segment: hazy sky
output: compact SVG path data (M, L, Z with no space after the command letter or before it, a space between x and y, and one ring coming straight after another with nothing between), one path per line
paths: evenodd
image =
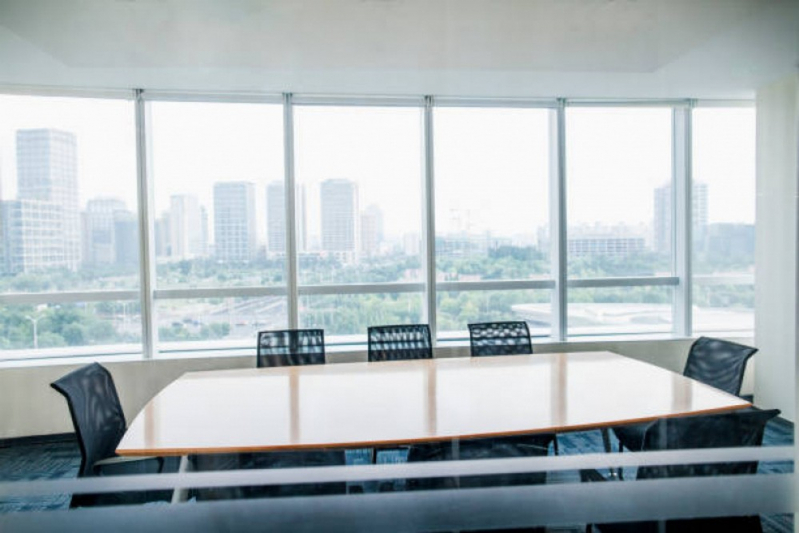
M479 232L489 229L498 234L534 233L549 218L549 150L547 110L438 108L435 113L436 226L441 233L463 229ZM295 107L296 180L306 188L309 234L319 235L319 182L329 178L346 178L358 182L361 210L374 203L383 210L386 235L421 232L421 195L423 179L422 113L416 108ZM170 194L194 193L209 212L213 240L213 182L245 180L255 182L260 236L265 236L265 184L283 179L282 108L278 105L179 103L151 104L153 181L156 214L168 210ZM654 188L665 184L670 178L671 113L669 109L618 109L572 108L567 111L568 223L651 223ZM136 205L135 133L132 101L0 96L0 175L4 200L16 195L15 131L24 128L59 128L76 133L78 142L80 206L96 196L120 197L133 210ZM694 113L694 179L709 183L709 221L754 222L754 110L705 108Z

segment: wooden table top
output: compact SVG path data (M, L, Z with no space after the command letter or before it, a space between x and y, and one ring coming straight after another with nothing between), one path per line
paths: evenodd
M463 438L590 429L689 414L721 412L751 405L739 398L662 368L609 352L585 352L473 358L458 358L370 363L360 363L194 372L184 374L154 397L132 422L116 452L125 456L185 454L382 446Z

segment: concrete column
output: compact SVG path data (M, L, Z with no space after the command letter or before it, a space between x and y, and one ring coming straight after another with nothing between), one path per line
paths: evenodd
M757 90L757 188L756 267L756 344L761 350L755 357L755 401L762 408L781 408L783 417L795 421L797 398L795 394L799 351L797 328L799 324L799 243L797 239L799 232L799 74L795 74Z

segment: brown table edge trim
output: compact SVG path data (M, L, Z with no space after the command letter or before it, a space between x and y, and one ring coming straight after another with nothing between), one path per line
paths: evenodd
M660 419L703 415L718 414L752 407L753 403L742 401L742 404L729 407L723 407L651 417L628 419L606 423L583 424L565 427L559 426L529 430L495 433L481 433L428 438L320 444L261 446L246 446L199 448L166 448L162 449L140 448L117 449L116 453L121 456L139 457L144 456L174 456L237 453L281 452L339 449L343 450L352 449L389 447L447 442L457 439L462 440L510 437L530 435L584 431L653 422Z

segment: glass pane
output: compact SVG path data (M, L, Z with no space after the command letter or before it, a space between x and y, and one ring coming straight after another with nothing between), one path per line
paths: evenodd
M750 332L754 330L755 320L754 312L755 288L753 283L739 284L702 284L695 281L693 289L693 298L694 304L692 312L693 328L695 332L721 331L728 332L739 331ZM718 281L711 278L709 281Z
M281 296L270 297L183 299L156 300L156 314L160 352L177 351L220 350L231 348L246 347L254 353L258 331L269 329L285 329L288 325L286 297Z
M551 111L538 109L509 109L437 108L434 115L436 228L436 264L439 278L449 280L508 279L547 278L550 272L548 239L550 154L549 123Z
M52 292L109 289L134 289L139 286L138 263L138 220L135 128L133 102L122 100L76 98L60 98L1 95L0 100L0 177L0 274L0 292Z
M442 291L437 293L437 304L438 314L437 321L438 335L439 339L454 338L468 338L468 324L478 322L507 321L522 320L527 322L531 336L547 336L551 334L551 290L493 290L491 291Z
M672 310L673 304L673 287L653 286L637 287L587 288L570 288L568 294L568 334L574 335L638 334L642 333L671 332L673 320Z
M267 239L285 234L284 210L276 195L278 189L281 195L284 171L282 106L276 105L216 103L151 102L152 161L156 219L154 236L157 264L157 284L159 288L176 287L249 285L281 285L285 283L283 249L267 251ZM267 206L275 208L275 212L268 215Z
M422 189L423 177L421 110L416 108L342 107L299 107L295 108L296 156L298 251L300 255L299 280L305 284L332 283L367 283L421 280Z
M751 108L702 108L693 110L693 261L692 265L694 278L693 305L694 331L733 331L752 330L754 325L755 211L756 186L755 179L755 110Z
M325 330L326 342L337 342L341 343L354 342L365 343L367 327L380 325L422 323L423 294L419 293L379 293L375 294L310 295L300 297L299 315L301 328L321 328Z
M141 319L138 301L106 301L85 303L0 306L0 360L35 358L69 357L73 356L137 353L141 353Z
M568 275L573 278L672 275L672 225L670 205L672 170L672 110L668 108L572 108L567 110L566 136L568 220Z

